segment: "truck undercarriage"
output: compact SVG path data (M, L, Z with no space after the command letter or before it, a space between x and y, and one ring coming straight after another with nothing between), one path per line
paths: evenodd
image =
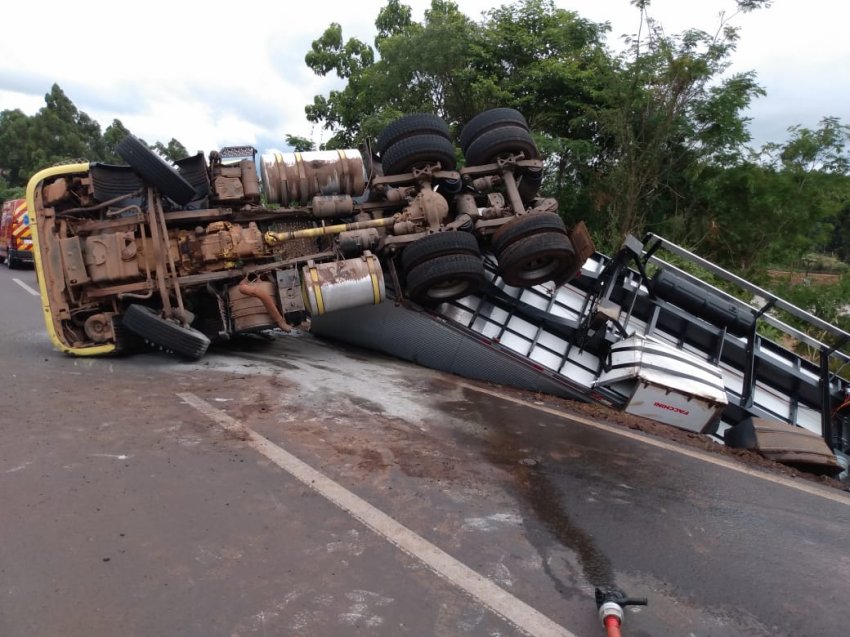
M552 200L536 198L543 166L526 125L500 123L493 111L477 116L481 131L467 143L467 166L456 171L455 151L441 120L425 114L407 116L390 125L379 140L380 160L355 150L265 154L258 163L253 147L232 147L183 159L170 167L134 137L127 137L117 149L130 166L87 164L56 167L35 175L29 187L37 227L37 258L49 330L58 348L80 356L132 349L140 339L185 357L202 357L211 341L243 333L279 328L286 331L309 317L363 304L379 304L385 297L385 277L417 304L430 305L459 298L476 290L485 280L481 248L492 245L502 256L505 277L524 287L548 280L567 281L594 250L583 225L568 233Z

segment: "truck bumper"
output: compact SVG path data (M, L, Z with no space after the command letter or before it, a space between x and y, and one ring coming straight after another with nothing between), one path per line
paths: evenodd
M26 263L33 264L34 260L33 251L29 250L20 250L10 249L7 258L12 260L17 263Z

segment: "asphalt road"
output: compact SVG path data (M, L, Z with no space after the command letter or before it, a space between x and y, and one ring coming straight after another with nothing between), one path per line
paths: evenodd
M3 268L0 277L0 636L198 635L603 635L592 596L595 585L614 585L649 600L649 607L627 611L624 636L843 636L848 634L846 604L850 597L850 496L822 486L728 468L724 462L629 432L578 422L498 388L474 385L437 372L301 335L236 343L192 364L153 353L124 358L72 359L54 351L45 335L34 273Z

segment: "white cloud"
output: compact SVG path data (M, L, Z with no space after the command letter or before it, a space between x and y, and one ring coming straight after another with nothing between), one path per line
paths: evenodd
M0 45L0 108L20 108L30 114L43 105L42 97L56 81L77 105L106 127L115 117L148 141L177 138L191 150L208 150L231 142L282 145L286 132L321 140L328 136L307 121L303 109L315 96L340 85L337 79L315 77L302 61L311 43L333 21L341 23L345 37L355 36L370 43L374 35L373 22L384 0L355 1L319 0L301 4L264 1L242 4L221 0L195 1L151 0L139 6L94 0L58 13L35 3L14 3L4 9L4 23L19 27L5 29ZM848 8L831 0L777 0L772 8L734 18L742 33L734 70L756 70L769 95L756 103L751 112L755 142L782 141L785 128L796 123L814 127L822 115L834 115L849 123L850 40L844 36ZM720 10L734 11L733 0L654 0L649 9L671 34L692 26L714 30ZM556 4L595 21L612 22L611 46L618 46L618 35L636 31L639 13L627 0L556 0ZM500 2L459 0L460 9L474 19ZM420 19L429 1L413 0L414 18Z

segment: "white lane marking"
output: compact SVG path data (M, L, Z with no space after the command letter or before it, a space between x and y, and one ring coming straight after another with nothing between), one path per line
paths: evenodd
M226 430L237 434L256 450L298 480L350 514L373 531L412 557L420 561L445 580L463 590L486 607L527 634L542 637L576 637L574 634L418 535L386 514L283 449L192 393L177 393L178 397Z
M704 453L613 426L591 420L578 415L569 414L555 409L530 403L522 399L513 397L460 381L455 381L459 386L555 416L650 445L725 468L787 487L845 505L850 505L850 498L826 487L819 487L782 476L774 475L754 469L708 453Z
M40 291L36 290L29 285L23 281L17 278L13 278L12 280L21 287L25 290L32 295L36 296L40 296Z

